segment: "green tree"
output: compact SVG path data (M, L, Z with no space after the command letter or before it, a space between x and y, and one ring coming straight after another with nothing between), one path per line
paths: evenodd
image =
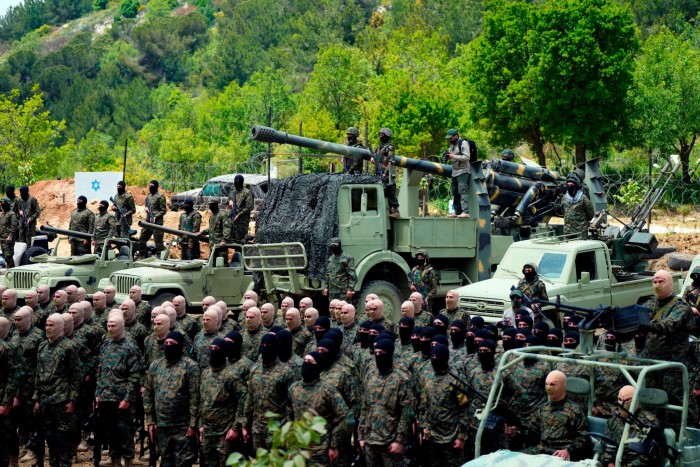
M120 6L120 14L126 18L135 18L138 12L140 5L139 0L123 0Z
M689 182L689 158L700 133L700 101L697 97L697 93L700 88L700 52L689 40L685 40L667 29L662 28L659 33L648 38L637 61L634 77L634 84L627 95L631 110L634 135L639 138L638 143L650 148L656 148L664 152L677 152L681 158L684 182Z

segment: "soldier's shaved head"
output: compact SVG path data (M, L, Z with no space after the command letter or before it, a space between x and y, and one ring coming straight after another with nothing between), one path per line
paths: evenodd
M68 312L73 318L73 322L75 327L80 326L83 322L84 316L83 305L77 302L70 305Z
M10 328L10 322L7 318L3 317L0 317L0 339L5 339L7 336L9 332Z
M32 308L28 306L23 306L16 312L13 317L16 329L20 332L25 332L31 328L32 322Z
M301 324L301 318L300 311L293 307L286 310L285 317L286 323L289 330L292 331L296 330Z
M65 291L67 295L67 302L68 304L72 304L76 302L78 298L77 294L78 292L78 287L72 284L66 287Z
M566 383L567 379L565 374L562 371L554 370L547 375L545 383L545 389L551 401L556 402L563 400L566 395Z
M202 318L203 327L206 333L212 333L219 329L219 314L216 309L209 309L203 313Z
M299 305L299 307L300 311L304 311L309 308L313 308L313 301L308 297L304 297L300 300Z
M247 291L244 295L244 300L253 300L257 305L257 303L259 299L258 295L255 291L251 290L249 291Z
M170 321L170 326L168 326L172 329L175 325L177 321L177 315L176 310L172 307L164 307L164 311L167 317L168 317Z
M39 297L37 292L33 290L28 290L25 294L24 298L25 302L26 305L32 308L33 308L38 305L39 301Z
M187 304L186 306L186 301L184 297L180 295L174 297L172 303L173 301L173 307L175 308L178 317L182 317L186 314Z
M256 307L252 307L247 310L245 318L245 323L248 330L252 331L258 328L261 324L261 311Z
M41 303L45 303L51 299L50 294L50 288L45 284L40 284L36 289L36 291L39 297L39 302Z
M7 289L1 293L1 297L2 305L2 309L9 310L13 308L17 305L17 299L18 295L16 289Z
M74 322L73 315L72 315L68 312L62 314L64 321L64 327L63 331L65 336L71 336L74 330Z
M123 317L118 314L111 314L108 318L107 325L107 329L109 337L116 341L120 340L124 337L125 333L125 323Z

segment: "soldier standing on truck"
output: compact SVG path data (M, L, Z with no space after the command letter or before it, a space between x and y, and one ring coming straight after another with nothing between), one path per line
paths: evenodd
M199 233L200 236L209 235L209 246L212 253L216 248L216 257L223 257L226 264L227 260L227 249L225 248L226 242L231 233L231 227L228 217L225 212L220 210L218 201L212 201L208 203L211 212L211 216L209 220L209 228L204 230Z
M132 195L126 192L126 185L124 181L119 181L117 184L117 195L114 197L112 209L116 214L116 219L118 223L118 237L123 238L130 238L129 232L132 222L132 216L136 211L134 199Z
M19 228L19 241L31 246L31 240L36 234L36 223L41 211L37 199L29 194L29 189L25 184L19 188L20 196L18 203L19 211L18 210Z
M0 204L2 211L0 214L0 245L6 265L7 270L8 269L15 267L14 260L14 248L18 223L16 214L12 210L10 200L5 197L0 200Z
M595 215L592 203L586 194L583 192L581 180L574 172L568 175L566 183L566 192L562 199L562 206L564 213L564 223L563 234L570 235L578 234L580 238L586 239L588 235L588 228L590 221Z
M201 215L198 211L194 209L194 203L192 199L188 199L183 202L184 211L180 216L178 229L184 231L198 233L201 227ZM192 238L179 237L178 242L181 249L181 259L186 260L200 259L200 253L199 240Z
M329 300L338 299L345 299L352 300L354 295L354 289L357 279L353 257L343 252L340 238L334 236L329 243L330 255L328 260L324 277L324 281L325 287L323 291L323 296L328 296Z
M105 200L101 200L98 208L99 212L96 216L95 221L95 235L92 242L93 246L95 246L95 254L101 254L105 238L115 237L117 233L117 228L115 218L108 212L109 202Z
M409 286L412 292L418 292L422 295L424 303L427 303L427 311L432 312L432 301L438 289L438 280L436 271L433 268L429 261L429 256L426 250L421 249L416 252L416 259L417 265L413 267L408 276L409 282Z
M451 161L452 169L452 188L453 202L455 213L449 217L469 218L469 203L468 190L470 174L470 164L471 154L469 142L465 139L459 138L459 131L453 128L447 131L446 138L450 143L449 150L444 155L447 159Z
M149 193L146 198L147 222L162 226L164 216L166 212L166 198L158 191L160 183L156 180L151 180L148 185ZM163 232L160 230L153 230L146 228L142 228L139 238L139 256L144 257L147 250L147 241L153 236L155 244L155 256L159 258L160 252L165 249L163 241Z
M396 192L396 185L395 181L396 175L394 163L395 148L391 142L392 132L389 128L381 128L379 132L380 145L375 155L375 159L377 166L378 175L382 176L382 182L384 186L384 193L389 205L389 218L400 218L399 205Z
M533 262L524 264L522 271L524 278L520 280L516 288L521 291L528 300L523 300L526 301L537 299L548 301L549 299L545 284L539 277L537 273L537 267ZM539 309L538 305L533 303L529 306L535 311ZM556 324L560 321L557 319L552 321Z
M362 169L363 159L347 156L349 157L343 157L343 172L348 174L355 175L362 174ZM355 127L349 127L346 132L347 141L347 145L356 148L365 149L359 139L359 130Z
M244 176L239 174L234 177L234 190L230 191L228 203L231 208L229 212L229 217L231 220L231 230L233 234L233 241L239 243L245 243L245 238L248 233L251 213L254 208L254 201L253 196L249 189L244 186Z
M79 196L77 200L77 208L72 211L69 227L69 230L93 234L95 225L95 214L86 208L87 200L86 196ZM91 247L90 240L75 238L70 238L71 250L71 256L77 256L91 253Z

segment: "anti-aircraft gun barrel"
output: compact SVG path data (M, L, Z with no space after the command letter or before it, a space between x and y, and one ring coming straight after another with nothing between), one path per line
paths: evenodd
M154 230L162 231L162 232L171 234L176 236L188 238L197 240L201 242L209 242L209 238L206 236L201 236L196 233L175 229L156 224L151 223L144 221L139 221L138 224L139 227Z
M40 227L39 233L46 234L50 234L63 235L84 240L92 240L95 235L83 232L57 228L45 225Z
M373 152L367 149L360 148L303 137L276 130L265 126L256 125L251 128L250 136L252 140L269 143L287 144L324 151L330 153L366 160L373 160ZM451 177L452 173L452 169L451 165L435 163L424 160L409 158L401 156L395 156L394 163L397 166L445 177Z

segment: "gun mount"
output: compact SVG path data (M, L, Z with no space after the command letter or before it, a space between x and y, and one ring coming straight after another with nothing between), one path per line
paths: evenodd
M167 227L157 224L151 223L144 221L139 221L138 224L139 227L153 230L157 230L177 236L189 238L197 240L205 243L209 242L209 238L206 236L199 235L196 233L185 231L180 230Z
M62 235L83 240L92 240L94 236L93 234L65 229L62 229L50 226L42 225L39 230L39 233L50 236L53 235Z

